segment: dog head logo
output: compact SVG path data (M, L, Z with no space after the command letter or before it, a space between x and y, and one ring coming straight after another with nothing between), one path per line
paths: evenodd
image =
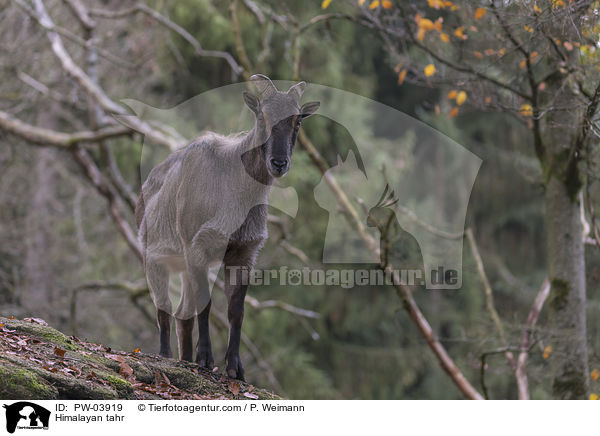
M24 402L18 402L11 405L4 405L6 416L6 428L9 433L14 433L17 427L27 429L47 429L49 424L50 411L34 403L22 401Z

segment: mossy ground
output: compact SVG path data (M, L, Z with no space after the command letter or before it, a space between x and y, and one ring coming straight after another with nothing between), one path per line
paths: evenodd
M101 344L87 342L74 337L69 337L36 319L18 320L0 316L0 399L248 399L280 399L272 393L203 369L192 363L179 361L145 353L115 351Z

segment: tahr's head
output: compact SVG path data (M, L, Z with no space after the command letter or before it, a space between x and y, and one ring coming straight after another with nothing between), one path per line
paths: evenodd
M292 86L287 92L280 92L268 77L258 74L251 77L258 91L258 96L248 92L243 93L246 105L254 112L256 119L256 132L261 146L260 151L268 172L272 176L278 178L283 176L289 171L291 164L291 158L301 123L306 118L314 113L320 106L320 102L310 102L300 106L299 102L306 85L305 81Z

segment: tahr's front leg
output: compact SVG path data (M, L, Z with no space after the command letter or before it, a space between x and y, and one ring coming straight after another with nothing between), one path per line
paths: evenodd
M241 283L242 278L239 270L234 272L229 270L226 265L224 277L225 277L225 288L228 301L228 318L230 326L228 346L226 354L226 369L229 377L245 380L244 375L244 369L239 355L239 351L241 336L241 331L244 314L244 302L248 286L248 283Z

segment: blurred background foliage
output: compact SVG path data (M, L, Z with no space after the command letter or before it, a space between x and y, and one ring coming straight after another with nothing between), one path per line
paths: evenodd
M143 271L110 220L104 200L85 181L66 151L32 147L4 134L0 138L0 311L5 315L42 317L58 329L126 350L139 347L145 352L157 352L158 341L155 323L145 318L124 293L107 289L78 294L76 321L70 318L71 291L86 282L143 280ZM347 20L331 20L305 30L301 42L300 79L326 85L372 98L419 119L449 136L484 159L470 199L466 225L474 230L510 344L518 345L529 308L546 274L542 189L534 176L538 170L524 126L507 115L464 109L455 119L435 112L447 90L398 83L396 74L377 37L368 30ZM271 285L251 288L248 294L260 300L276 299L320 313L321 319L303 319L281 310L247 308L243 331L251 339L279 382L283 395L298 399L460 399L460 393L443 372L408 317L393 289L385 287L311 287ZM208 90L232 83L231 68L221 59L196 56L189 43L140 15L117 21L100 21L105 46L119 49L123 59L140 63L133 69L119 69L102 58L99 66L102 83L114 99L133 98L166 109ZM470 249L464 243L463 288L457 291L417 291L415 297L437 335L469 379L480 388L480 355L502 347L485 306L483 287ZM40 71L43 83L51 83L63 74L47 51L47 44L30 21L22 26L34 36L21 36L8 15L17 13L7 0L0 0L0 13L4 15L0 38L0 78L0 99L4 107L12 107L26 96L35 103L23 108L21 116L38 120L41 110L56 112L59 127L76 126L78 122L62 117L55 103L37 102L29 88L13 78L15 70ZM329 213L314 202L313 191L322 178L304 151L298 148L285 184L296 188L300 201L297 219L286 219L289 241L313 259L320 259ZM235 53L228 3L205 0L149 1L150 5L190 32L204 48ZM261 26L249 8L240 3L238 14L244 45L257 70L275 79L291 80L294 75L290 33L271 21ZM600 252L587 246L589 333L592 368L599 365L600 335ZM317 115L303 127L314 144L326 144L320 151L332 166L345 153L350 137L343 127ZM548 398L551 391L547 359L543 359L545 319L543 312L528 366L533 398ZM484 378L491 398L516 398L516 384L502 354L489 354ZM137 136L112 141L111 146L124 179L138 193L141 140ZM271 238L261 253L259 267L303 267L303 263L281 248L279 229L270 227ZM302 24L322 13L320 2L259 1L261 5L278 14L288 14ZM263 387L277 388L242 344L242 351L249 381ZM218 325L212 330L214 353L220 367L226 346L226 329ZM46 2L56 21L66 28L76 25L58 2ZM409 262L419 262L419 250L408 238L397 255ZM117 9L134 3L105 0L96 2L100 8ZM7 49L10 38L24 38L22 48L10 54ZM214 307L224 310L224 296L217 290ZM154 311L148 298L139 302L149 314ZM74 58L83 56L79 48L73 45ZM102 160L101 153L92 149L95 159ZM262 45L268 32L268 48Z

